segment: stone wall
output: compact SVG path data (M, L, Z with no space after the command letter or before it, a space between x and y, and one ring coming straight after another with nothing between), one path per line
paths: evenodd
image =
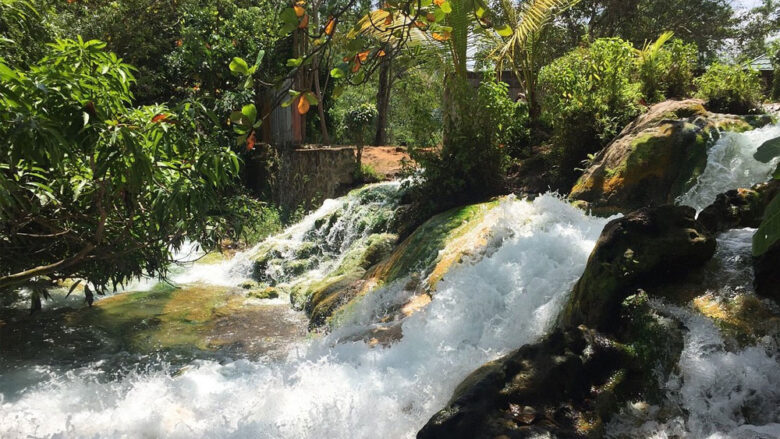
M356 152L354 147L337 147L333 148L312 148L294 149L283 152L280 158L274 193L276 200L283 208L294 209L301 205L307 209L315 208L324 200L345 194L354 185L354 178L353 174L356 167Z

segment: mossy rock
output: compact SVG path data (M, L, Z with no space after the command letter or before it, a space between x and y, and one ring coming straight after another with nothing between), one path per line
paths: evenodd
M265 288L259 288L251 290L247 293L247 297L258 299L275 299L279 297L279 293L277 289L273 287L267 287Z
M605 213L628 212L645 206L673 203L675 199L693 186L707 165L707 150L720 136L721 131L734 131L741 132L753 129L755 125L743 117L708 113L698 100L664 102L656 105L630 125L614 140L596 156L593 165L586 170L571 190L570 199L588 202L591 209Z
M645 282L649 283L683 274L692 268L701 266L714 255L716 244L715 238L695 218L695 210L688 207L667 205L655 208L644 208L612 221L606 225L590 256L583 274L577 283L561 317L563 327L572 328L582 324L595 329L606 330L614 327L618 322L619 310L623 301Z

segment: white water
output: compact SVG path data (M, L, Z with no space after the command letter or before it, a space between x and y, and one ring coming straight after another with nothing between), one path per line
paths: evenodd
M196 361L182 369L158 364L129 373L108 373L99 363L76 368L37 365L30 359L31 386L19 391L12 382L24 378L0 376L0 437L185 437L310 438L411 438L428 419L445 404L458 382L480 365L543 335L556 317L573 283L579 276L606 220L589 217L553 196L545 195L532 202L507 199L489 214L500 218L492 234L500 244L489 256L454 267L440 284L430 306L403 321L403 339L388 347L371 347L362 341L344 342L345 337L370 329L370 319L361 318L406 297L402 281L378 291L358 306L350 323L331 334L295 346L286 361ZM734 352L729 352L715 326L689 309L656 304L686 324L685 348L679 366L680 372L666 381L669 400L682 414L664 417L657 406L611 427L629 437L780 437L777 346L771 342ZM750 160L760 141L780 134L778 126L740 135L728 135L713 148L708 167L697 186L680 201L701 209L724 190L760 182L769 172ZM174 281L234 285L249 275L251 251L222 264L207 266L196 263L174 275ZM730 279L724 292L730 294L748 288L744 255L748 233L720 236L719 262ZM328 200L322 208L273 240L292 249L307 239L317 220L349 206L352 200ZM355 227L337 240L324 237L336 256L364 233ZM745 406L757 411L747 419L742 412ZM338 230L349 230L351 224L339 224Z
M47 370L51 378L23 391L7 395L0 407L0 437L136 437L395 438L412 437L431 415L443 406L456 385L478 366L544 334L557 315L566 294L584 269L585 262L606 220L590 217L549 194L531 202L508 199L491 213L502 218L494 232L503 241L490 257L454 268L442 281L432 303L426 309L408 318L403 325L404 339L386 348L372 348L363 342L338 342L336 333L300 346L285 362L272 364L245 360L227 363L199 362L176 374L169 370L145 371L114 377L87 367L67 371ZM381 297L405 294L399 284L388 288ZM370 307L374 304L368 299L362 306Z
M678 198L677 203L693 207L699 212L716 200L717 195L732 189L741 188L748 188L754 185L768 180L780 160L776 159L768 163L762 163L754 159L753 155L763 143L774 138L780 137L780 124L776 124L743 133L725 133L711 148L708 153L707 166L695 185L689 191Z
M780 437L780 354L777 336L766 336L753 346L729 349L721 333L712 321L689 307L673 306L657 300L652 304L660 313L677 319L685 326L684 345L677 372L666 378L662 386L666 393L666 399L661 406L651 406L641 403L630 404L608 427L609 436L615 438L669 439L676 438L743 439L772 439ZM751 238L756 229L730 230L718 236L718 249L713 259L705 269L713 286L702 291L726 302L736 294L752 294ZM765 299L767 307L778 306Z

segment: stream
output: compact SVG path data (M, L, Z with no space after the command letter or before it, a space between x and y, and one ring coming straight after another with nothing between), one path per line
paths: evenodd
M505 196L488 214L490 243L484 255L474 255L453 266L437 286L430 304L402 320L403 338L389 345L371 344L356 336L377 327L376 315L409 299L408 277L383 286L360 301L330 332L308 332L306 315L291 308L289 295L268 299L252 298L241 284L252 278L253 258L272 247L278 254L262 274L280 285L319 278L339 264L353 246L373 232L383 232L397 203L398 182L378 184L325 203L322 207L282 233L228 259L208 260L192 245L180 251L181 259L193 261L174 268L170 281L178 288L150 279L140 280L113 296L101 298L93 309L84 309L82 296L57 291L39 315L28 319L24 297L0 318L0 437L72 437L411 438L447 402L456 386L476 368L544 335L554 323L608 219L588 215L551 193L529 201ZM684 349L675 375L662 379L668 404L660 406L628 406L608 426L609 437L780 438L780 361L776 335L747 346L730 346L710 319L691 308L656 301L652 306L681 321L686 330ZM678 200L699 210L713 201L717 193L766 180L776 164L758 164L751 156L762 141L780 135L779 125L739 134L725 134L710 150L708 166L696 185ZM718 237L719 249L709 267L706 291L716 299L751 293L750 229L728 231ZM315 246L319 252L303 267L290 265L291 256ZM210 310L205 317L195 308Z

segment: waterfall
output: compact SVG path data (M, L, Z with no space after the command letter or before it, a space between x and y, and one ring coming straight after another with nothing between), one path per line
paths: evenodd
M695 185L687 192L678 198L677 203L690 206L700 211L714 202L717 195L732 189L741 188L748 188L754 185L768 180L780 160L776 159L768 163L762 163L754 159L753 155L764 142L775 138L780 137L780 123L741 133L724 133L720 139L709 149L706 168Z
M23 390L7 391L5 378L0 381L0 437L42 436L93 437L148 437L375 438L412 438L430 416L444 405L457 384L475 368L543 335L556 317L573 283L581 275L589 254L607 220L588 216L551 194L529 202L508 197L490 212L498 218L492 231L497 246L485 257L455 266L440 283L430 305L403 321L403 339L387 347L373 347L362 341L344 341L342 334L359 332L365 324L360 318L331 334L305 341L292 349L285 360L196 361L181 369L174 367L139 368L126 373L110 372L92 364L73 369L48 366L36 373L44 378ZM404 293L402 281L387 286L357 306L370 308ZM344 199L328 203L345 205Z
M367 344L359 335L373 329L375 310L396 306L408 297L408 277L385 285L362 300L335 331L291 342L284 358L228 357L175 361L165 356L123 353L112 360L132 365L116 369L108 358L81 363L42 361L32 358L10 363L0 356L0 437L126 437L367 438L411 438L444 405L458 384L476 368L544 335L553 324L608 219L589 216L549 193L531 201L505 197L490 212L490 249L456 264L439 283L429 305L403 320L401 339L387 346ZM689 308L654 302L659 311L676 317L688 328L677 374L664 380L669 407L632 407L610 425L610 434L616 437L780 437L777 345L771 340L739 349L730 349L713 323ZM372 234L389 231L398 201L398 182L372 186L324 203L322 207L282 233L221 264L190 263L172 272L174 283L232 287L254 275L275 286L319 278L337 266L350 249ZM706 172L680 202L701 209L721 191L758 182L767 177L770 168L752 160L752 154L762 140L780 135L780 127L775 126L740 134L727 134L712 148ZM723 287L711 293L723 296L749 291L749 229L721 234L713 272ZM260 265L257 259L269 255Z
M630 404L608 427L608 436L615 438L640 438L669 439L673 438L748 439L772 439L780 436L780 348L778 335L762 337L757 344L740 347L729 346L714 322L695 310L654 300L652 305L659 313L673 317L685 326L684 347L675 373L663 380L662 387L666 394L665 401L659 406L649 406L643 403ZM705 267L707 278L713 286L706 289L708 301L716 304L732 301L738 294L752 294L751 239L755 229L740 229L722 233L718 238L718 249L712 261ZM767 306L778 306L767 301Z

